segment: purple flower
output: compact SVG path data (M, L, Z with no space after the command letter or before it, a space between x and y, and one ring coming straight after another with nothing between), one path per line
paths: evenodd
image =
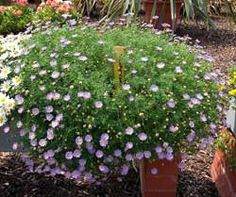
M19 109L17 110L19 114L22 114L24 110L24 108L23 107L19 107L21 108L17 108Z
M134 129L130 127L129 127L125 129L125 133L128 135L132 135L134 133Z
M14 150L17 150L19 145L18 144L17 142L14 142L12 146L13 151Z
M176 106L176 102L172 99L170 99L167 103L168 107L173 108Z
M141 141L143 141L147 140L147 134L143 132L139 134L138 137Z
M166 154L163 152L159 153L158 154L158 158L161 160L166 158Z
M122 153L120 149L116 149L114 152L114 156L117 157L121 157Z
M53 121L52 121L51 125L54 129L55 128L59 125L59 121L55 120Z
M46 114L46 120L48 121L50 121L55 117L51 114Z
M79 179L81 175L81 174L78 170L74 170L71 174L72 178L77 179Z
M71 151L67 151L65 155L65 157L68 161L69 160L73 159L73 152Z
M86 142L90 142L94 139L93 138L92 136L88 134L88 135L85 136L85 140Z
M157 175L158 171L158 169L156 168L152 168L151 171L152 176L153 175Z
M77 24L77 21L75 19L71 19L67 21L71 27L72 26L73 26Z
M214 58L213 57L206 54L199 54L198 53L197 58L206 60L210 62L213 62L214 60Z
M64 96L64 101L69 101L71 99L70 94L69 96L68 94Z
M56 115L56 121L60 121L59 122L63 120L63 114L59 113L61 114Z
M81 146L83 143L83 138L79 136L77 136L75 141L77 145L77 146Z
M178 167L182 172L186 166L186 164L182 161L178 164Z
M99 169L102 173L106 174L110 171L108 167L102 164L100 166L99 164Z
M195 125L193 121L190 121L189 124L190 127L193 128L195 127Z
M173 133L177 132L179 128L177 126L173 125L172 124L169 128L169 131Z
M32 131L35 132L37 128L35 124L33 124L31 128Z
M50 113L53 112L53 106L50 105L45 107L45 111L46 113Z
M133 147L133 143L131 142L127 142L126 145L126 150L132 149Z
M19 105L23 104L24 100L24 98L22 96L18 95L16 95L15 98L16 104Z
M74 149L73 156L76 158L80 158L81 156L82 155L80 150L76 149L75 151Z
M42 139L39 141L39 145L42 147L44 147L48 144L47 143L46 139Z
M50 158L54 157L55 153L55 152L51 149L47 151L48 157Z
M174 157L172 153L167 152L166 157L166 159L170 161L173 160Z
M37 108L33 108L32 110L32 114L35 116L39 114L39 109Z
M138 160L142 160L144 156L143 152L139 152L138 153L137 152L135 156Z
M48 129L47 132L47 139L49 140L53 140L54 138L54 134L53 129Z
M100 101L96 101L95 103L95 107L98 109L102 108L103 107L103 103Z
M131 161L133 157L131 154L127 154L125 157L126 161Z
M45 70L41 70L40 69L39 74L41 77L47 74L47 71Z
M175 69L175 72L178 73L182 73L183 71L183 69L179 66L178 65Z
M200 116L200 120L203 122L206 122L207 120L207 118L205 114L201 114Z
M149 151L144 151L144 157L148 159L149 158L151 157L151 152Z
M166 150L168 154L169 153L173 153L173 148L169 146L168 146Z
M203 98L203 96L199 93L195 95L197 96L196 97L200 100L204 99Z
M21 129L20 132L20 137L22 137L26 135L26 130L25 129Z
M85 166L86 164L86 160L84 159L79 159L79 165L81 166Z
M55 79L59 77L60 76L60 72L56 71L53 71L53 73L51 75L52 78Z
M108 145L109 135L106 133L105 133L101 135L99 142L100 146L105 147Z
M191 98L190 100L193 105L197 105L201 104L201 101L199 99L195 98Z
M134 99L134 96L129 96L128 99L130 102L134 101L135 97Z
M159 146L155 148L155 152L157 153L161 153L163 151L162 147Z
M101 150L97 150L95 154L97 158L101 158L105 155L104 154Z
M52 66L52 67L57 65L57 61L55 59L50 62L50 66Z
M8 133L10 131L10 127L6 126L8 127L6 127L3 129L4 133Z
M86 99L92 98L91 97L91 93L89 92L84 92L83 98Z
M192 142L194 139L196 135L195 131L191 130L193 131L188 135L187 136L187 140L188 142Z
M129 170L129 166L127 165L123 165L121 168L120 172L122 176L124 176L128 174Z

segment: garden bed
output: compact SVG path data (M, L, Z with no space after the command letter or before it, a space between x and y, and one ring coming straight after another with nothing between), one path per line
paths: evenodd
M0 154L0 194L6 197L18 196L20 197L27 196L31 197L34 196L69 196L87 196L91 197L96 196L140 196L140 185L138 172L132 170L129 175L122 179L114 175L107 177L108 179L104 184L98 185L79 182L68 181L62 177L51 177L51 176L34 173L29 173L21 162L18 154ZM188 34L195 39L200 40L201 45L205 46L206 51L213 56L215 67L225 68L236 64L236 32L225 18L217 18L217 24L219 27L219 31L208 33L206 31L197 29L196 25L190 26L192 28L188 28L184 25L180 26L177 32L178 34L183 35ZM209 169L212 162L213 154L213 150L209 149L208 150L199 152L198 154L189 158L186 162L186 167L180 174L178 184L178 197L196 196L217 197L218 194L214 185L211 179Z

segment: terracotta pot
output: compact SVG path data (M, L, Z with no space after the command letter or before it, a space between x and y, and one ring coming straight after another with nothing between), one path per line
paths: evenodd
M179 171L178 164L180 161L180 157L178 154L172 161L164 160L158 160L154 161L144 160L140 163L140 173L141 185L142 197L176 197L177 183L178 175ZM155 169L155 167L158 171L156 175L151 174L152 169Z
M236 197L236 169L232 169L229 164L227 158L221 150L217 150L214 156L213 165L212 163L211 170L211 174L212 178L216 185L218 191L221 196L222 197ZM231 150L235 151L233 152L232 153L235 160L236 158L236 153L235 146L236 140L232 135L226 128L223 128L221 132L223 133L221 134L227 134L224 144Z
M145 18L144 18L146 23L150 23L151 22L154 26L156 28L161 28L161 24L159 23L167 23L171 25L172 27L171 9L170 4L170 0L158 0L157 5L157 7L155 15L159 17L159 19L152 20L152 11L154 4L154 0L143 0L143 2L145 13ZM176 24L178 24L180 16L180 12L183 5L183 0L176 0L176 21L173 28L174 30L176 26ZM165 3L165 7L163 21L159 21L161 20L160 18L162 10L162 7Z

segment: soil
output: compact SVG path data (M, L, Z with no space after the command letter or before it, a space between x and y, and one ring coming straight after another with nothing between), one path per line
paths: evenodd
M139 174L134 169L128 176L120 178L115 175L106 178L109 179L103 184L99 185L80 182L75 182L71 180L67 180L62 177L53 177L46 175L28 172L19 158L19 154L0 153L0 197L88 197L140 197ZM236 64L236 25L230 22L228 19L220 17L215 17L217 28L217 30L208 32L204 29L194 23L186 24L182 23L179 27L176 32L179 35L185 35L187 34L194 39L198 39L207 52L215 59L214 65L224 70ZM212 182L209 171L213 156L213 151L210 149L204 151L200 151L197 155L192 156L185 162L186 168L179 174L177 197L217 197L219 196L213 182Z

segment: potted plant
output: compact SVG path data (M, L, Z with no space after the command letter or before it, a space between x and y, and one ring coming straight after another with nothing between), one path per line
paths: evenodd
M227 197L236 196L236 119L235 102L236 88L235 90L236 80L236 73L233 68L231 72L229 81L228 86L221 86L220 90L228 91L229 99L226 95L226 100L229 104L229 108L227 112L227 117L226 121L228 129L224 128L216 141L216 151L211 169L211 173L213 180L216 184L218 190L222 197Z
M3 68L8 72L1 72L0 76L3 82L11 80L10 87L1 97L14 98L14 108L6 115L2 109L0 122L3 127L7 122L19 129L25 149L29 152L28 156L24 155L24 160L29 169L42 173L59 174L79 180L96 181L99 176L107 177L111 173L115 172L123 176L127 175L131 166L140 166L142 189L143 196L175 196L178 171L178 167L182 166L181 155L196 149L196 142L200 141L203 147L212 141L210 129L218 119L217 104L217 87L212 77L210 65L205 61L198 58L193 50L180 41L170 42L170 36L164 33L157 35L150 29L146 29L135 26L128 27L118 26L102 32L93 27L81 23L78 27L64 25L63 28L53 27L33 35L26 45L26 53L17 60L11 61L5 60ZM164 186L157 191L152 190L158 185ZM116 48L120 55L114 52L114 46L124 46ZM1 99L9 112L6 100ZM15 68L19 69L17 73L11 72ZM153 184L145 181L159 181ZM169 183L173 183L174 187L169 187Z
M220 135L216 141L216 148L217 148L211 168L211 174L212 178L215 183L220 195L223 197L234 197L236 194L236 140L235 135L230 132L226 129L223 129Z
M174 31L180 18L181 7L182 8L183 6L183 13L185 13L187 19L193 19L196 17L201 18L206 24L208 28L212 27L213 29L215 26L213 22L210 18L208 14L208 5L206 1L202 0L196 1L188 0L182 1L184 0L143 0L143 2L145 13L145 21L148 23L152 22L151 23L157 28L161 28L161 24L163 23L167 23L171 26Z

